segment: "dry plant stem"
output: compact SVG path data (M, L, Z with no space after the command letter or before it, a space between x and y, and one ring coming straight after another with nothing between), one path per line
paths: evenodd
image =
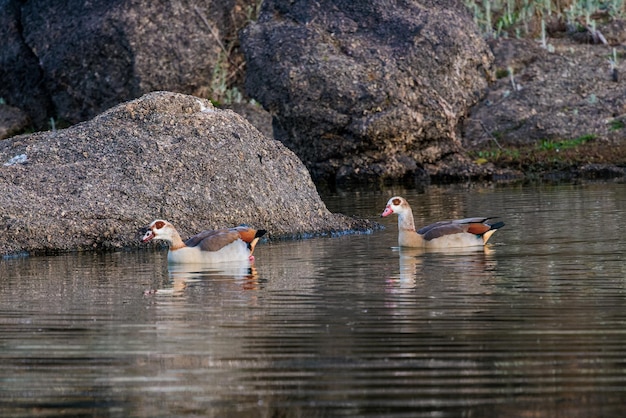
M230 50L229 52L221 41L219 34L216 33L214 28L210 25L208 21L201 11L199 10L197 6L194 6L194 10L196 13L207 27L219 46L222 50L231 65L235 66L235 63L231 61L230 54Z
M482 122L483 121L477 120L483 130L486 134L497 146L500 150L504 149L502 147L497 140L486 128Z

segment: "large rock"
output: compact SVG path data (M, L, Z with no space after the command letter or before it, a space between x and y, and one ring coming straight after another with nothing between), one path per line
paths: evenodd
M483 94L491 75L492 54L478 32L470 15L461 1L453 0L438 1L430 0L403 2L384 0L356 2L349 0L325 0L313 2L302 0L265 0L257 23L249 25L241 36L247 63L246 91L274 115L274 135L300 156L316 179L341 182L354 179L385 178L400 178L421 173L433 176L480 175L480 169L468 162L462 155L458 130L459 122Z
M138 246L137 230L157 217L172 221L184 236L205 229L237 225L243 223L268 230L270 238L301 236L373 227L370 223L330 213L322 202L306 169L294 154L277 141L266 138L243 118L231 110L216 110L208 101L181 94L157 92L115 107L91 120L64 130L14 137L0 142L0 255L24 251L35 253L59 250L79 250Z
M498 72L501 76L492 86L487 96L474 108L464 124L464 139L467 148L481 149L502 146L532 145L544 140L563 141L592 136L600 140L619 141L623 142L626 122L626 99L622 78L626 71L624 60L618 58L615 68L618 76L616 80L609 64L614 47L603 45L581 45L568 39L549 39L550 51L532 40L501 39L493 42Z
M38 127L45 127L49 117L59 118L71 123L84 121L115 105L154 90L164 90L195 94L209 90L214 71L227 63L221 44L227 38L236 36L232 17L235 0L154 1L124 0L70 0L61 2L46 0L0 0L0 95L9 104L25 110Z

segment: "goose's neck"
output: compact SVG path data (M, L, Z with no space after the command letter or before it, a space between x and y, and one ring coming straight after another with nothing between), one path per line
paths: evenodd
M404 231L411 231L415 232L415 228L413 215L411 210L403 212L399 214L398 219L398 226L399 230Z
M185 244L182 240L179 234L176 230L172 230L170 242L170 250L176 250L187 247L186 246Z

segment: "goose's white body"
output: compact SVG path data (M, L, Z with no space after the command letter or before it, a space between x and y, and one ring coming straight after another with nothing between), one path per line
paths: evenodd
M260 237L265 234L264 230L257 230L243 226L233 228L205 231L191 237L184 242L179 234L171 223L163 220L155 220L148 226L141 242L147 242L153 239L168 241L170 245L168 253L168 262L175 264L212 264L253 259L253 251Z
M501 222L493 223L486 222L491 218L485 217L469 218L456 220L442 221L426 226L418 230L415 229L413 214L408 202L402 197L397 196L390 198L381 216L388 216L394 213L398 215L398 244L402 247L425 248L434 249L457 248L477 246L484 246L495 231L505 224Z
M223 262L227 262L244 260L248 260L251 255L250 250L245 242L239 239L215 251L205 251L197 247L185 247L168 251L168 262L176 264L213 264Z
M486 243L482 236L468 233L458 233L444 236L431 240L430 241L422 238L422 242L416 246L412 244L411 240L407 238L408 234L405 232L399 235L399 246L404 247L421 247L435 249L456 248L478 246L482 246Z

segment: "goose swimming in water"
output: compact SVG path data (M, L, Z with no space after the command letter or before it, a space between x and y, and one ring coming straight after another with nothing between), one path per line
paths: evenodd
M381 216L385 217L395 213L398 217L398 242L400 247L428 248L437 249L479 246L485 245L494 232L505 225L503 222L490 222L491 217L480 217L440 221L416 230L412 210L405 198L397 196L391 198L387 203L386 207Z
M141 241L145 243L153 239L162 240L169 242L168 261L172 263L186 263L209 264L222 262L254 259L253 255L254 249L259 239L267 232L263 230L258 230L245 226L203 231L183 241L174 226L166 220L155 220L148 227Z

